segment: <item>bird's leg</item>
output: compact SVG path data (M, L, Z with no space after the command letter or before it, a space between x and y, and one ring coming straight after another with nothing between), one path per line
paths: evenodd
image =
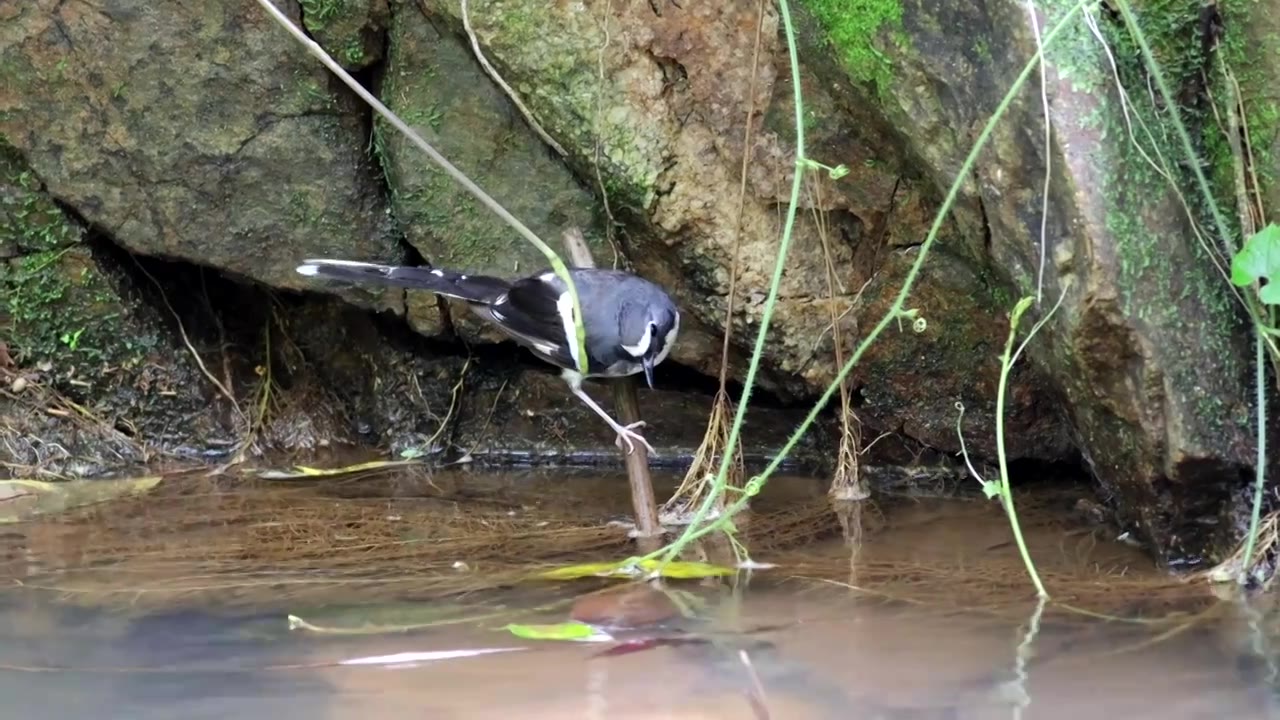
M608 423L618 436L616 442L619 447L625 442L627 446L627 454L634 452L633 440L638 441L646 447L650 454L656 454L654 450L644 437L634 431L633 428L645 426L645 422L641 421L624 426L620 425L582 389L580 379L575 383L575 378L565 377L566 381L569 385L572 392L584 403Z

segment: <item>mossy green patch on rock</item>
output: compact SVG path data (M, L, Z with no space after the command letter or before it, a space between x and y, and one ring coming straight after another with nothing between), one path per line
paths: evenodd
M885 43L901 44L906 41L902 28L903 0L805 0L804 4L826 29L828 37L849 74L855 81L872 84L878 93L888 92L893 66L891 58L883 49Z
M39 181L12 149L0 144L0 295L4 317L0 319L1 334L19 363L32 365L40 361L119 365L140 359L142 350L153 343L155 339L141 336L121 324L122 307L111 283L101 273L88 248L81 243L85 228L68 216L45 194Z
M369 66L383 58L383 35L389 15L387 0L300 0L304 27L329 54L348 70L356 70Z
M21 254L60 249L79 241L82 234L81 228L68 220L48 196L41 192L42 188L34 173L23 164L16 150L0 138L0 259Z
M1243 107L1241 134L1247 129L1247 137L1241 137L1241 146L1250 152L1253 164L1249 169L1257 178L1263 205L1272 218L1280 217L1280 103L1275 88L1280 85L1280 15L1273 4L1253 2L1246 0L1227 0L1219 4L1224 32L1220 47L1222 66L1239 83L1239 94L1215 72L1213 99L1224 115L1231 112L1231 104L1238 101ZM1220 194L1230 198L1235 194L1233 150L1223 132L1209 134L1205 141L1216 185Z

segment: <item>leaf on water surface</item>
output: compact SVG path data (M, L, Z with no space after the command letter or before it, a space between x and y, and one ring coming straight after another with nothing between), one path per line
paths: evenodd
M1271 305L1280 304L1280 225L1272 223L1247 239L1242 249L1232 258L1231 271L1232 282L1238 286L1245 286L1257 281L1267 279L1267 284L1262 287L1259 296L1263 303Z
M564 623L540 625L509 624L504 628L515 636L528 639L585 642L602 642L612 640L612 636L587 624L574 621L569 621Z
M26 479L0 480L0 523L19 522L34 516L54 513L130 495L145 493L155 487L161 480L161 476L147 476L136 478L62 481L55 482Z
M363 471L415 465L420 464L418 460L386 460L384 461L372 461L336 468L314 468L306 466L296 466L291 470L266 470L258 472L258 476L264 479L284 480L289 479L306 479L344 475Z
M734 568L698 562L672 561L663 565L657 560L643 560L637 563L629 561L578 564L541 572L538 576L545 579L575 579L587 577L637 577L642 571L652 574L661 569L657 574L663 577L679 579L695 579L731 575L737 572Z

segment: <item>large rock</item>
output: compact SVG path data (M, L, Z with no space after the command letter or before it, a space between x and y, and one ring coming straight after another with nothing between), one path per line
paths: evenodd
M388 38L388 57L379 88L382 101L451 162L549 244L560 251L562 232L569 226L581 228L596 256L603 261L610 255L592 196L528 126L499 88L483 72L466 41L430 20L415 2L396 3ZM403 135L379 118L375 128L375 147L382 160L390 186L392 206L406 239L433 265L478 274L508 276L533 272L549 265L542 253L494 214ZM409 322L429 335L440 331L435 298L422 292L409 294ZM481 336L491 341L500 337L464 310L452 317L471 339Z
M364 149L368 139L365 111L351 93L336 92L332 76L253 1L157 4L146 0L114 0L96 5L36 0L6 5L0 28L0 64L6 71L0 90L0 134L18 149L55 198L70 205L129 250L143 254L193 262L284 289L306 286L292 268L304 257L329 256L400 261L404 256L388 226L385 204L374 179L377 172ZM403 293L350 292L348 296L371 307L398 307ZM282 4L297 22L297 5Z
M741 226L740 297L732 320L737 348L751 347L775 261L793 164L789 71L775 10L767 3L754 99L750 93L759 2L696 3L655 15L647 3L591 3L571 7L519 0L469 2L470 25L490 61L542 124L569 151L568 161L581 178L599 175L613 214L630 222L625 249L638 270L671 288L687 314L687 337L672 355L678 361L713 374L720 361L714 337L723 321L731 261ZM935 189L894 146L891 128L848 93L837 69L815 52L804 53L812 157L851 169L847 178L807 188L773 319L764 381L785 396L813 396L834 379L826 254L836 270L835 302L848 352L890 303L927 228ZM851 378L861 389L863 416L886 428L903 428L927 444L957 450L954 402L963 400L973 424L968 446L987 455L995 449L990 431L999 353L1005 331L997 287L960 227L944 230L955 250L934 255L912 302L929 321L925 333L891 331L882 335ZM1062 458L1070 448L1057 408L1044 401L1045 381L1033 371L1018 374L1009 419L1011 450L1022 457ZM753 103L758 120L741 214L738 195L747 112ZM462 31L461 4L453 0L426 0L425 5ZM740 378L746 365L739 359L733 370Z
M1176 191L1149 163L1152 156L1170 158L1184 196L1196 198L1180 146L1163 140L1154 149L1140 132L1146 151L1134 148L1128 122L1162 126L1151 110L1146 79L1131 59L1139 56L1105 16L1099 20L1121 59L1120 73L1129 86L1130 116L1122 110L1108 57L1081 18L1049 50L1047 93L1052 144L1044 147L1044 109L1037 81L1022 92L983 153L973 182L964 185L956 212L962 217L981 217L989 234L986 264L1018 295L1043 293L1030 320L1043 317L1061 296L1062 305L1030 350L1031 357L1053 377L1088 464L1128 522L1166 558L1199 555L1211 539L1192 519L1224 497L1251 461L1247 375L1249 347L1227 285L1191 229ZM810 2L855 75L870 79L852 90L873 99L898 131L906 152L922 159L938 190L949 186L975 138L1037 46L1025 4L1011 0L988 4L907 2L860 33L847 32L832 2ZM1182 98L1196 97L1202 63L1200 8L1189 6L1147 12L1143 19ZM1041 212L1046 162L1051 164L1045 246L1041 247ZM1065 3L1052 3L1053 11L1037 19L1045 27L1064 15ZM1193 133L1206 118L1191 112Z

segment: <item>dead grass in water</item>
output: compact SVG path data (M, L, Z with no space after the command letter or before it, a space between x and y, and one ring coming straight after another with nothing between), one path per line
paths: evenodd
M430 480L405 486L403 469L386 479L362 476L293 483L196 476L167 480L150 494L68 512L59 518L7 526L25 538L26 548L9 554L9 570L27 590L37 589L70 604L159 607L191 603L233 605L451 598L521 584L540 569L575 563L619 559L633 553L627 526L610 522L610 511L544 494L467 496L456 489L436 489ZM927 513L914 524L898 506L881 510L871 501L860 503L856 534L823 497L755 508L739 528L755 559L777 566L758 574L763 582L779 581L794 594L848 592L868 601L911 604L940 610L1019 615L1034 594L1015 552L1006 547L984 548L980 536L973 552L950 558L914 557L901 548L947 546L947 540L925 534L940 523L979 524L988 508L975 502L975 516L958 520L949 505L941 520ZM1100 616L1116 618L1174 618L1213 602L1205 583L1185 581L1148 568L1135 571L1090 533L1068 531L1059 514L1039 512L1028 502L1028 531L1057 602ZM590 582L562 584L571 591L588 591ZM844 533L859 542L841 541Z
M228 602L300 602L351 594L362 600L450 595L505 586L544 566L575 562L604 553L628 552L627 528L551 510L427 497L350 498L333 495L333 483L308 483L291 486L194 477L167 481L152 494L70 512L56 519L9 526L27 537L25 568L13 567L24 587L52 591L67 601L95 604L162 604L195 599Z

